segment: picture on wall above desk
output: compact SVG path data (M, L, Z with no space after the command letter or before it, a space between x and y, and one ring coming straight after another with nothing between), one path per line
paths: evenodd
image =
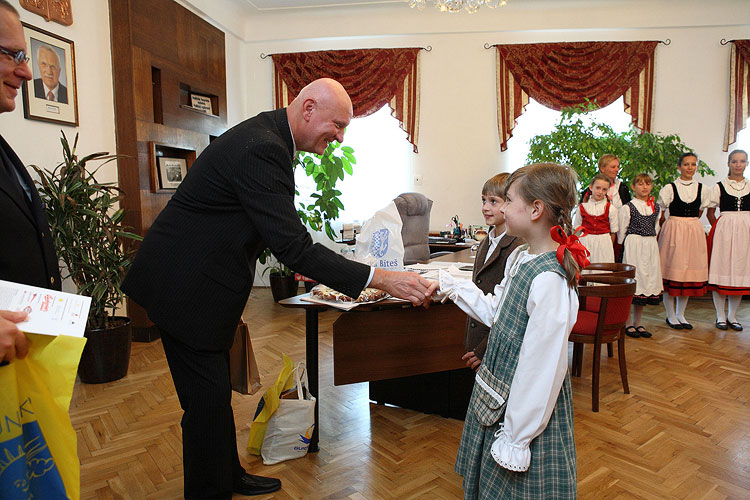
M182 181L187 173L187 167L186 160L182 158L177 158L157 157L158 166L159 188L161 190L176 190L179 185Z
M33 78L22 86L25 118L77 126L78 120L74 46L74 42L22 22L28 53L28 65L32 72Z

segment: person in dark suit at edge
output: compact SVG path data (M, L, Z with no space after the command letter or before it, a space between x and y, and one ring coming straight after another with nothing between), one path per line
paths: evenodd
M182 408L184 487L185 499L230 498L233 492L249 495L273 492L281 488L281 480L246 474L238 459L227 354L253 284L256 258L266 246L290 268L355 298L365 286L377 287L419 305L433 293L435 287L416 274L379 270L344 258L321 245L314 243L295 211L293 161L296 150L322 154L330 142L343 140L344 132L353 115L351 100L343 87L333 79L319 79L306 86L286 109L264 112L233 127L210 144L195 161L181 185L145 235L122 289L145 310L161 332L162 342Z
M4 243L0 247L0 280L16 282L34 286L60 290L61 284L58 262L43 205L32 180L21 161L5 140L0 135L0 235ZM0 114L12 112L15 108L15 99L22 84L33 76L27 64L25 39L18 12L5 0L0 0ZM26 318L26 313L6 311L0 311L0 363L12 361L16 357L23 358L29 350L26 336L15 325Z
M68 104L67 89L59 80L62 70L61 63L57 54L50 46L43 44L37 50L36 61L41 77L34 79L34 87L35 97L51 101L59 102L64 104Z

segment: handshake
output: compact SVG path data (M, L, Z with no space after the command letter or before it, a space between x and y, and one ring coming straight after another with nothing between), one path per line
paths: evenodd
M427 308L433 294L439 286L437 281L428 280L413 272L398 272L375 268L373 276L369 286L374 288L378 288L386 291L392 296L407 300L416 306L423 305Z

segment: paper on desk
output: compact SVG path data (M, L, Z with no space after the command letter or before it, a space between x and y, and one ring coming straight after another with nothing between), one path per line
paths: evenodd
M460 269L461 267L468 266L473 266L473 262L438 262L440 261L423 264L415 264L406 266L405 270L415 272L427 279L438 280L438 270L444 270L453 276L459 278L471 279L472 275L472 270L465 271Z
M92 298L78 295L0 280L0 310L21 311L29 311L27 320L17 324L18 328L25 332L56 336L63 335L83 337Z

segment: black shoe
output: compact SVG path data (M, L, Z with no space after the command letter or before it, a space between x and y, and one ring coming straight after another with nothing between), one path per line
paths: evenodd
M638 326L636 329L637 333L641 336L639 337L647 338L651 338L652 334L646 330L644 326Z
M670 328L674 329L679 330L683 329L683 325L680 323L679 322L675 324L670 323L669 319L667 318L665 318L666 323Z
M638 338L641 336L634 326L627 326L625 330L626 335L630 336L628 337Z
M680 322L680 326L681 325L683 329L690 330L694 329L693 328L693 325L689 323L685 322Z
M717 329L726 331L728 328L727 322L721 322L717 320L715 324Z
M281 488L281 482L279 479L253 475L244 472L240 479L236 481L232 492L248 496L264 494L275 492Z
M743 330L743 326L738 322L728 322L729 327L736 331L741 331Z

